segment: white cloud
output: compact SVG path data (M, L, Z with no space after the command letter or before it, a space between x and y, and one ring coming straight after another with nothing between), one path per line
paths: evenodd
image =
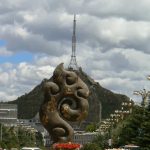
M3 73L0 73L0 83L1 85L6 84L8 84L9 78L9 74L5 72L1 72Z
M143 1L135 0L131 0L133 1L127 0L108 0L102 1L104 0L98 0L100 1L94 0L92 1L86 0L84 6L84 12L91 14L95 16L99 16L107 18L108 16L108 18L113 16L118 17L122 17L127 19L128 20L150 20L149 10L150 2L149 0L141 0ZM96 9L93 9L94 8ZM146 14L148 15L145 15Z
M7 100L11 100L29 91L43 80L43 78L47 78L51 77L53 70L59 63L64 62L66 68L69 64L71 52L71 44L72 28L73 14L76 13L77 23L77 48L76 52L77 56L77 62L91 77L100 82L100 84L109 89L117 92L121 92L131 96L133 90L145 87L149 90L150 86L149 82L146 80L146 76L150 74L149 72L150 68L149 62L150 58L150 16L149 12L150 8L150 0L144 0L140 1L136 0L91 0L93 1L85 0L72 1L70 0L42 0L44 1L36 0L14 0L13 2L8 0L0 0L0 38L6 42L6 45L0 47L0 57L8 56L23 51L28 51L34 55L32 62L21 62L17 64L8 62L0 63L0 83L4 86L0 88L0 99Z
M14 95L10 94L10 95L6 92L1 92L0 90L0 96L1 100L0 101L4 101L2 102L6 101L15 100L17 96L18 95Z
M15 66L10 63L7 63L0 65L1 66L0 75L0 84L2 85L0 88L0 100L6 100L8 101L13 100L17 98L17 96L20 96L30 91L37 85L45 78L49 79L52 75L52 73L54 69L55 68L49 65L43 65L38 62L38 65L35 61L34 65L26 62L22 62L16 65ZM4 71L7 70L7 72Z
M10 69L13 67L13 64L6 62L7 63L3 63L2 66L1 64L2 68L5 68L5 70Z
M6 47L0 47L0 56L8 56L12 55L12 52L6 49Z

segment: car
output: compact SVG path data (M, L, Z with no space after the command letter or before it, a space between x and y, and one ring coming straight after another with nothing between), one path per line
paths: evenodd
M124 148L126 150L140 150L140 147L136 145L130 144L128 145L122 146L122 148Z
M18 148L12 148L9 150L18 150Z
M20 149L22 150L42 150L38 147L24 147L22 148Z

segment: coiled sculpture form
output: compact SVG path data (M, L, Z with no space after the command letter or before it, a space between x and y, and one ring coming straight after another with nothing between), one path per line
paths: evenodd
M86 85L75 72L71 71L65 70L62 62L62 64L58 65L55 70L52 77L52 80L44 84L44 100L41 106L39 114L40 115L40 119L43 125L49 133L54 143L59 142L67 142L72 141L74 131L70 124L66 121L73 122L80 122L85 119L88 113L89 106L88 103L87 99L89 95L89 91L87 86Z

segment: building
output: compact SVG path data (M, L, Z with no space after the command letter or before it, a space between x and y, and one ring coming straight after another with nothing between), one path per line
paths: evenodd
M90 143L97 137L98 133L99 132L75 132L74 134L73 141L76 143L82 144L83 145L89 143Z
M73 139L73 142L76 143L83 145L88 144L86 143L90 143L97 137L98 133L99 132L89 132L79 131L75 131ZM53 142L51 139L51 138L48 133L46 130L44 138L44 143L45 147L50 147Z
M15 104L10 104L0 103L0 123L11 126L12 125L16 125L17 123L17 105Z

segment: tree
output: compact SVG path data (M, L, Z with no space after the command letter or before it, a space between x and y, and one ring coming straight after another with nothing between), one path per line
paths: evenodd
M96 136L96 137L93 141L93 143L97 144L99 148L104 149L106 147L108 147L108 135L106 134L104 135L98 134L98 136Z
M92 132L96 131L96 124L92 123L88 125L87 125L85 129L87 133L88 132Z
M99 147L98 146L96 143L87 143L88 144L85 144L83 148L80 149L82 150L103 150Z
M139 146L143 148L143 149L146 148L150 149L150 129L150 119L149 121L150 115L150 111L137 106L137 107L134 108L133 113L117 126L117 128L113 130L113 138L114 144L119 146L120 145L130 144L134 144Z
M39 147L43 147L42 135L39 133L36 134L31 131L32 130L27 130L26 128L20 127L7 127L3 126L3 138L1 142L0 140L0 147L7 149L9 149L13 147L16 148L20 148L26 146L36 146L37 143Z

